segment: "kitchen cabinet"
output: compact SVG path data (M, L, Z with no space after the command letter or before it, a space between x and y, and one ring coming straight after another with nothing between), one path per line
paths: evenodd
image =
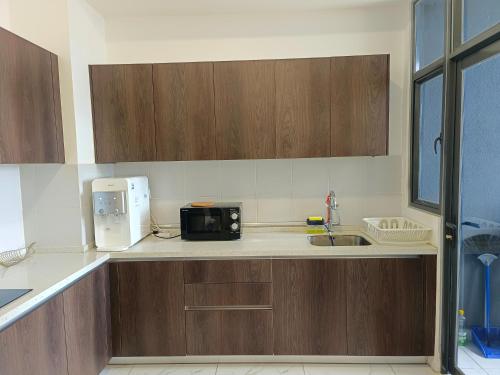
M274 304L273 308L274 334L274 354L279 355L347 355L346 318L346 287L345 273L346 261L338 259L326 260L272 260Z
M186 284L201 283L241 283L264 282L272 282L272 275L271 260L224 260L202 261L188 261L184 262L184 279Z
M389 55L373 55L367 56L331 57L331 156L371 156L388 155L389 114Z
M90 70L96 162L100 163L138 161L151 161L156 159L153 87L153 69L152 64L138 64L136 65L93 65Z
M435 290L435 275L425 274L425 264L429 261L429 269L435 261L435 257L424 257L383 259L352 259L346 261L346 279L348 350L348 355L390 356L433 355L434 332L432 328L432 345L424 342L429 335L423 321L430 320L434 321L434 313L432 307L428 309L427 304L435 305L435 299L426 298L426 293L433 293L429 289Z
M57 56L32 43L27 41L4 29L0 28L0 163L5 164L38 163L64 163L64 152L59 85L58 61Z
M183 263L174 261L145 261L143 262L134 262L112 263L110 267L110 277L112 328L112 338L113 356L163 356L186 355L185 329Z
M63 298L62 294L59 294L0 333L0 374L5 375L33 374L35 370L37 375L67 375L68 367L66 352Z
M76 375L99 374L108 363L111 356L111 327L108 265L104 265L85 277L63 292L64 308L64 323L66 334L66 341L69 375Z
M295 158L326 157L330 156L330 58L321 58L317 59L300 59L276 60L276 120L277 158Z
M246 61L218 62L214 63L215 112L217 133L216 145L217 159L263 159L276 157L276 137L274 97L275 93L275 61Z
M216 158L215 124L214 106L213 69L213 63L173 63L169 64L153 64L154 104L156 127L156 160L204 160Z

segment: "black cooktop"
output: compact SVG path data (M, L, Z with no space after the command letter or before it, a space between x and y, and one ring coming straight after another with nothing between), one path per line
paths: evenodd
M29 292L33 290L31 289L0 289L0 308L19 298Z

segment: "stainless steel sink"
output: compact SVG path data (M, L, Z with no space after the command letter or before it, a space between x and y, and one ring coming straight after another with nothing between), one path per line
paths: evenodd
M371 243L362 236L354 235L334 235L331 237L328 235L318 235L314 236L308 236L309 241L312 245L319 246L362 246L371 245Z

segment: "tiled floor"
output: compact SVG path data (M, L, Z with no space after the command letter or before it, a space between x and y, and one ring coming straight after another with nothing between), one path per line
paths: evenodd
M471 344L465 347L459 347L458 354L458 367L467 375L500 375L500 359L488 359L484 358L480 352L477 347Z
M427 365L389 365L379 364L375 365L357 364L255 364L221 364L205 365L178 364L174 365L145 365L123 366L108 366L100 375L436 375Z

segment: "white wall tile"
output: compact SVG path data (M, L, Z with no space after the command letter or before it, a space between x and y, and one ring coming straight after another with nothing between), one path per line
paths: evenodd
M283 198L274 197L270 198L258 198L258 221L263 223L276 222L284 222L293 221L293 202L291 198ZM243 206L243 211L245 208Z
M292 189L294 198L300 197L309 198L325 197L329 187L329 176L331 159L323 158L319 158L317 159L292 159Z
M273 197L282 199L283 198L291 198L292 194L292 177L291 160L287 159L281 160L257 160L256 192L258 199L262 197L267 198Z
M0 196L0 251L15 249L23 247L25 243L21 189L20 184L20 175L19 168L15 166L2 165L0 168L0 185L2 188Z
M225 200L237 197L241 197L254 198L256 194L256 160L235 160L233 161L221 161L219 173L221 195L221 199Z
M184 200L185 167L186 163L182 162L161 162L152 164L149 168L149 184L152 198L166 200Z
M185 199L188 201L211 200L216 200L220 199L220 182L218 178L219 175L220 161L198 161L196 162L186 162L185 167L185 180L184 184L185 188Z

